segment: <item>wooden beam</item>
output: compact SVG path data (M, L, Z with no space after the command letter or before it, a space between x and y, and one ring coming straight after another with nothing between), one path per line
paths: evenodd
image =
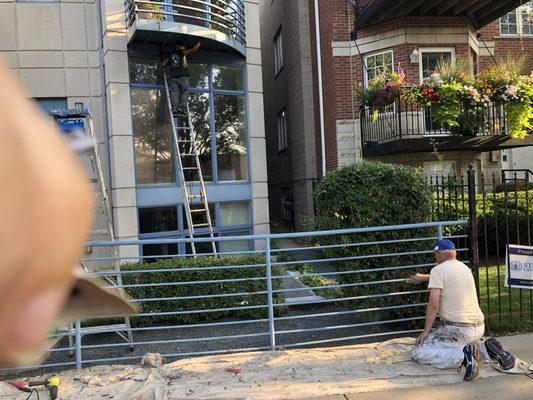
M522 2L519 0L514 0L510 1L499 1L500 7L498 8L491 7L491 11L484 9L480 10L474 14L474 19L476 24L476 28L478 29L503 16L509 12L517 8Z
M470 14L472 14L481 8L486 6L495 0L482 0L468 8L467 12Z
M438 6L442 1L436 0L438 1L432 0L426 0L421 6L421 13L419 14L423 15L427 14L430 10Z
M413 12L416 8L426 0L411 0L409 5L408 3L408 5L403 4L407 7L403 8L397 8L397 9L394 13L390 14L389 19L392 19L408 15Z
M446 12L451 9L463 0L447 0L443 2L437 7L438 13L440 15L444 14Z
M403 7L407 6L406 2L411 2L412 4L412 0L398 0L397 2L396 0L396 5L394 5L387 10L384 10L381 14L382 20L390 19L388 17L396 13L397 10ZM403 12L406 12L405 9L402 9ZM411 9L411 11L407 11L407 14L412 11ZM410 8L410 4L408 7ZM412 9L416 8L416 6ZM425 0L420 0L423 1Z
M453 11L454 15L458 15L459 14L468 8L474 5L480 1L481 0L463 0L463 1L458 4L458 5L454 7ZM493 1L495 0L491 0Z

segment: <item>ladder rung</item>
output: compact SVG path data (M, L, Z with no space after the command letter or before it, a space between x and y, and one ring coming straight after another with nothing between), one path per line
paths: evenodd
M203 196L199 195L189 195L188 197L191 199L201 198Z
M194 153L180 153L181 156L196 156L196 154Z
M195 228L200 227L207 227L211 225L208 223L203 223L201 224L193 224L194 229Z
M188 143L192 141L189 139L178 139L178 142L184 142Z
M193 166L191 167L182 167L182 169L187 170L198 170L198 167L197 166Z
M97 183L99 182L98 178L92 178L87 181L90 183Z
M191 209L190 212L193 213L204 212L207 210L205 209Z

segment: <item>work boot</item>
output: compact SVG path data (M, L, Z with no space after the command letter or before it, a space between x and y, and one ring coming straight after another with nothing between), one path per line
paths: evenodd
M479 367L478 362L479 360L478 349L477 345L468 344L463 348L464 358L462 364L458 367L457 371L460 372L463 366L466 370L463 379L466 381L472 381L478 378L479 374Z
M485 340L485 345L488 353L491 359L495 361L505 370L512 369L515 365L515 357L509 352L504 350L501 343L494 338L491 337Z

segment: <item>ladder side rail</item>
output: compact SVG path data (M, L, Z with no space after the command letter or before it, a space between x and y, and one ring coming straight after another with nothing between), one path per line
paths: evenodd
M192 121L189 106L187 103L187 112L188 118L189 128L191 139L192 144L199 175L198 177L200 184L200 194L206 214L206 216L208 227L209 235L211 239L212 251L215 255L217 252L216 247L216 243L214 239L214 233L211 215L209 208L203 175L200 162L199 155L196 143L196 135Z
M189 201L190 195L186 182L182 163L178 137L176 126L172 112L172 108L166 71L163 68L163 75L167 100L167 104L171 122L171 126L173 134L173 140L176 153L176 157L178 164L178 170L183 193L185 212L187 221L189 236L192 239L194 235L194 227L193 227L191 210ZM196 255L196 251L194 242L191 242L191 250L193 255Z

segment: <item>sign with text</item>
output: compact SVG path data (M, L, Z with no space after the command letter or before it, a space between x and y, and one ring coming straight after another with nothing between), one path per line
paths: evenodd
M507 252L507 257L505 269L505 286L529 289L533 289L533 246L512 245L508 245Z

